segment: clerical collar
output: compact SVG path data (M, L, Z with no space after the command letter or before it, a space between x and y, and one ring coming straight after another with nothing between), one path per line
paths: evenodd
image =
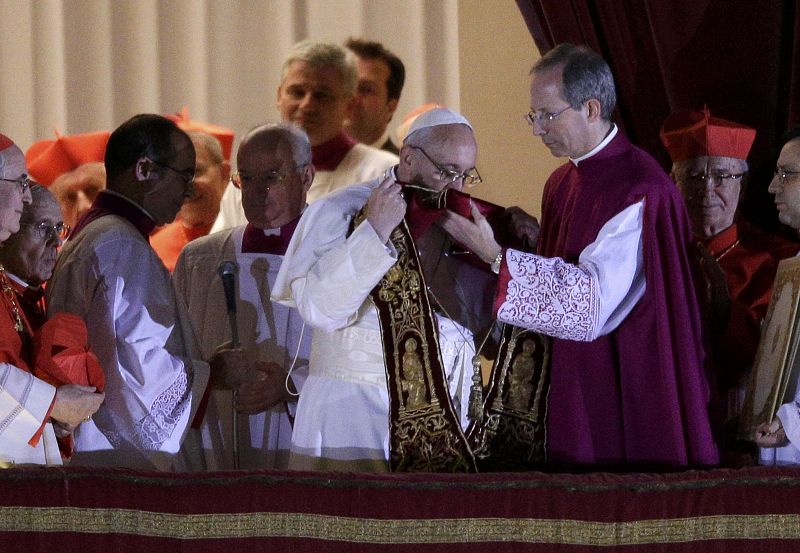
M316 170L329 171L334 171L357 142L342 131L327 142L312 147L312 161Z
M76 236L90 223L106 215L116 215L123 218L132 224L149 243L149 235L154 230L156 225L154 220L150 214L140 206L125 196L110 190L103 190L98 194L91 207L78 221L69 238L70 241Z
M34 289L33 287L21 278L10 272L6 268L6 275L9 279L17 284L25 290L29 289ZM39 288L41 287L36 287Z
M618 131L618 129L615 123L612 123L612 127L604 139L594 148L584 155L574 159L570 157L570 161L577 167L580 162L589 158L597 154L611 142L616 135Z
M248 223L245 227L242 240L242 253L256 253L280 255L285 255L290 241L300 219L301 213L298 217L282 226L278 228L270 229L261 229Z

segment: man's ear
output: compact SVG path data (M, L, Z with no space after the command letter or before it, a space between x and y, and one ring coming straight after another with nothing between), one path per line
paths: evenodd
M135 172L137 180L141 181L150 180L153 174L153 163L148 157L142 157L137 160L135 167Z
M307 193L313 183L313 180L315 176L315 168L313 163L309 163L304 169L302 177L302 184L304 192Z
M389 117L388 121L392 121L391 120L397 107L399 103L399 98L395 98L397 99L391 99L388 101L387 106L389 110Z
M586 105L588 109L588 117L589 121L594 121L598 120L602 118L602 108L599 100L593 98L586 101Z

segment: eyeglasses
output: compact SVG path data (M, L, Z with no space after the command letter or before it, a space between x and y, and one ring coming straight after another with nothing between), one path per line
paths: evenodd
M718 171L713 171L709 173L703 173L689 174L688 178L693 184L705 186L706 182L710 181L714 181L717 183L715 187L723 186L731 183L740 181L748 172L736 173L730 173Z
M152 160L155 164L170 170L177 174L187 187L193 182L195 175L194 168L181 170L177 169L166 163L154 160Z
M439 172L439 180L443 181L449 184L462 179L464 186L471 187L481 183L482 179L476 167L469 169L463 173L444 167L432 159L421 147L415 146L410 147L420 151Z
M230 182L236 187L240 189L246 186L251 186L257 183L263 184L264 191L267 192L282 185L285 180L298 173L309 165L306 163L295 166L294 173L289 174L276 170L269 171L258 175L252 175L244 174L239 171L234 172L230 178Z
M32 182L29 176L23 175L16 179L12 179L0 178L0 181L11 182L17 184L20 190L20 193L24 195L26 191L30 188Z
M523 116L528 124L532 127L536 124L540 125L551 122L563 113L574 107L569 105L559 111L555 112L544 112L531 110Z
M796 175L800 174L800 171L794 171L788 170L784 167L779 167L775 168L774 176L779 179L780 183L783 184L785 183L787 179Z
M55 225L51 225L43 220L37 223L21 223L21 226L31 227L34 228L37 234L43 241L48 242L57 238L63 241L68 237L71 227L63 222L56 223Z

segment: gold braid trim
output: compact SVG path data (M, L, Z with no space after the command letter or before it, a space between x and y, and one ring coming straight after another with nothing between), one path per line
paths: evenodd
M97 509L74 507L0 507L0 532L66 532L80 534L120 534L177 539L283 538L314 539L369 544L429 544L507 542L606 546L664 544L711 540L750 540L765 539L800 540L800 514L723 515L616 522L567 520L499 518L427 519L392 519L386 520L310 514L261 512L255 513L191 514L175 514L113 508Z

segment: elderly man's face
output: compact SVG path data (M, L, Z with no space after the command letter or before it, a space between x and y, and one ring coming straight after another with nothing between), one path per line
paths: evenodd
M447 188L459 190L463 189L463 179L449 181L446 176L448 170L463 174L476 166L477 146L472 130L464 124L435 126L426 140L416 145L413 136L400 152L400 163L398 177L418 186L422 186L435 190Z
M558 67L532 74L530 90L530 109L536 116L532 129L535 136L539 136L555 157L564 157L577 158L589 152L596 144L592 144L592 136L588 131L587 113L585 107L572 108L562 95L562 68Z
M266 229L279 227L298 217L306 203L306 193L311 182L308 176L309 166L297 166L290 147L284 144L277 147L269 146L262 143L250 142L239 148L237 163L242 192L242 203L247 221L258 228Z
M277 106L284 121L291 122L305 130L313 147L324 143L336 136L343 128L345 120L351 115L353 98L348 92L340 74L334 68L314 68L305 62L298 61L291 63L285 78L277 90Z
M779 219L782 223L790 226L795 229L800 230L800 137L786 143L781 150L777 163L778 172L784 174L783 179L780 174L773 178L768 188L769 192L775 195L774 199L778 212Z
M25 209L19 231L10 237L3 245L5 267L12 273L34 286L47 281L51 277L56 260L57 250L62 242L57 229L64 224L60 207L57 201L50 195L42 196Z
M740 159L720 156L701 156L687 161L683 171L677 172L673 175L685 201L690 217L694 234L697 238L706 239L713 237L729 227L734 223L743 181L746 177L747 166L745 161Z
M90 208L92 203L100 192L106 188L106 172L102 162L94 162L85 164L70 172L60 176L53 182L49 189L61 205L65 223L72 227L76 225L78 219Z
M195 169L195 151L192 142L184 135L174 134L172 139L175 149L175 155L169 160L152 160L155 178L148 182L149 188L142 198L142 207L150 213L157 225L161 225L172 222L179 211L185 199L192 193L192 181Z
M352 115L346 128L349 134L361 142L372 142L380 137L385 130L398 104L398 99L388 99L387 81L390 75L389 65L384 60L358 58L358 69L359 75Z
M0 192L0 243L4 242L12 234L19 230L19 224L23 209L23 204L29 204L31 200L30 190L26 188L24 192L19 182L28 177L23 153L15 144L1 151L2 163L0 171Z
M192 184L192 195L184 202L177 216L188 226L197 226L211 224L218 215L221 199L225 189L229 175L228 164L223 160L217 162L203 141L193 139L196 155L196 167L194 180Z

